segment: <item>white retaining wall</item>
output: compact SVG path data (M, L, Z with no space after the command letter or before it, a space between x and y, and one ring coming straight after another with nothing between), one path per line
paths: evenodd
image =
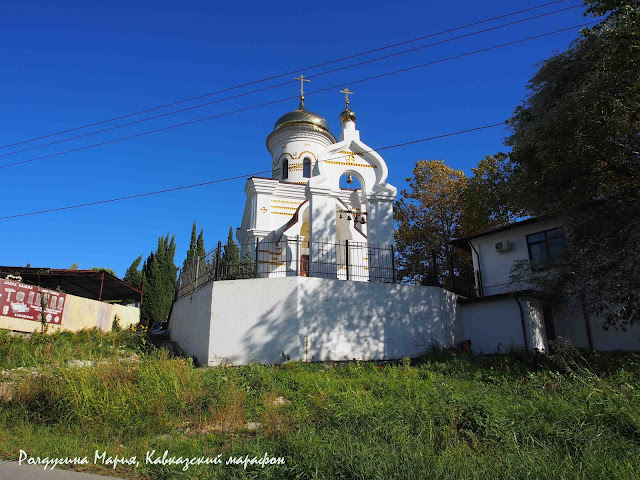
M200 363L216 364L280 363L284 355L291 359L304 361L362 359L389 359L420 355L433 343L446 347L459 343L462 334L456 295L436 287L366 283L302 277L286 277L214 282L179 300L174 305L169 328L171 338L189 355L195 355Z
M547 344L541 305L538 301L522 298L501 298L460 305L464 340L468 339L472 341L471 350L475 353L503 353L512 348L525 348L524 332L526 332L527 344L528 348L535 348L546 352ZM520 309L524 318L525 328L523 333L522 319Z
M171 339L176 342L185 353L190 356L195 356L200 364L207 359L208 353L211 324L212 289L208 286L197 290L190 295L179 300L174 303L169 323L169 327Z

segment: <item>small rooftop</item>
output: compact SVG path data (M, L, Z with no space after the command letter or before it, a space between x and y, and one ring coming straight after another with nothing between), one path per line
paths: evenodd
M142 292L127 284L117 277L103 270L77 270L42 268L6 266L0 266L0 277L6 277L6 275L18 275L22 277L22 283L35 285L52 290L59 289L66 293L80 297L101 301L110 301L131 299L140 301Z
M506 225L483 231L462 237L452 240L450 244L459 248L470 251L469 241L473 239L505 231L522 226L533 224L542 221L537 217L534 217L519 221Z

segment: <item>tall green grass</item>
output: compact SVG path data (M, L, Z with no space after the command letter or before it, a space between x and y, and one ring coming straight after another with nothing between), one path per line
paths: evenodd
M20 448L40 457L90 455L97 449L128 457L136 454L142 461L147 450L186 456L261 456L265 453L286 458L285 466L194 466L185 471L179 466L145 465L117 468L116 476L143 479L188 478L320 478L324 479L521 478L637 478L640 473L639 387L640 356L632 354L624 356L585 356L574 350L561 350L553 357L523 353L489 357L459 357L436 352L416 362L375 364L366 362L306 364L292 362L279 366L253 365L229 368L194 368L187 360L171 358L163 351L144 351L141 338L131 338L126 348L136 348L141 360L127 363L109 352L124 342L121 334L83 333L62 338L60 353L55 346L31 356L38 375L8 376L14 384L10 397L0 395L0 457L15 460ZM103 359L86 368L73 368L58 360L76 352ZM16 359L33 338L13 338L0 348ZM86 343L87 338L102 339L103 346L73 345ZM109 473L105 467L89 465L85 469Z
M99 360L116 357L144 350L148 343L144 335L136 330L128 329L115 332L104 332L98 329L86 329L76 333L65 331L48 334L41 333L27 334L15 334L5 330L0 330L0 369L10 369L22 367L40 367L50 365L60 364L72 359L83 360Z

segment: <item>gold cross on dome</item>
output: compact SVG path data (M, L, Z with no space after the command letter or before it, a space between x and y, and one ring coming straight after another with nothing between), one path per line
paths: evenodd
M301 85L300 90L300 94L302 100L304 97L304 91L303 86L304 88L304 82L310 82L310 80L306 79L301 73L300 77L297 77L293 79L295 80L299 80Z
M345 94L346 104L347 109L348 109L350 101L349 100L349 94L354 94L354 92L350 91L349 91L348 87L343 90L340 91L340 93L344 93Z

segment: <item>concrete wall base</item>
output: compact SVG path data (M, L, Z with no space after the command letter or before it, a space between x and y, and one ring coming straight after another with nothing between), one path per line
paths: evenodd
M222 281L211 283L175 303L169 324L170 337L189 355L195 355L199 363L208 365L262 363L281 363L284 358L303 361L392 359L420 355L433 344L449 348L460 341L461 334L457 296L438 287L367 283L303 277Z

